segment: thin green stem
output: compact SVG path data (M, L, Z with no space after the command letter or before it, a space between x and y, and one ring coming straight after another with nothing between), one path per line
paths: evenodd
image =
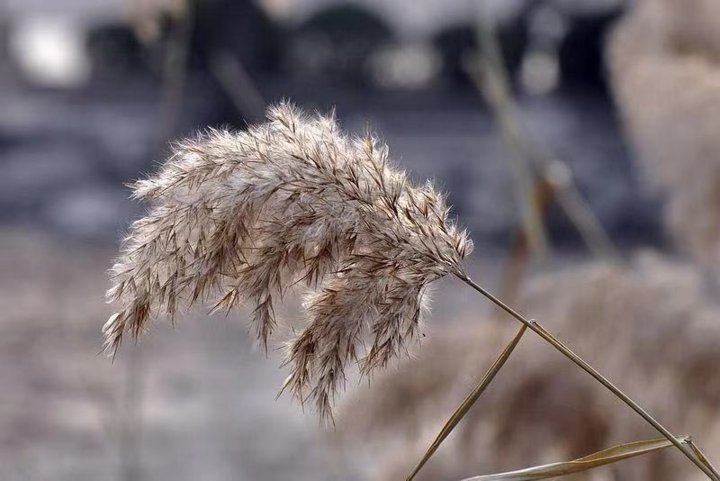
M711 469L694 455L692 451L679 440L675 436L634 401L598 371L571 350L534 320L528 320L516 311L464 274L456 273L456 276L488 299L514 318L541 337L574 363L589 374L619 398L672 443L679 450L713 481L720 481L720 477Z
M486 389L506 362L524 334L528 326L522 325L517 333L499 356L485 373L480 381L453 413L446 422L421 459L407 478L406 481L411 481L423 467L443 442Z

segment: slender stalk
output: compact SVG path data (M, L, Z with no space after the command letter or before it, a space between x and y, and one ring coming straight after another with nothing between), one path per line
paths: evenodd
M213 74L233 104L238 114L252 122L256 122L262 119L266 110L267 104L261 92L247 70L236 56L225 50L220 50L210 55L210 67Z
M407 478L406 481L410 481L414 478L460 421L465 416L469 410L490 384L508 359L527 329L527 325L522 325L517 333L499 356L485 373L480 381L452 414L442 428L421 459Z
M542 209L528 197L526 190L530 188L530 184L537 176L551 183L555 190L555 199L578 231L590 250L596 255L613 260L621 259L619 252L588 203L582 196L575 185L569 167L542 144L534 142L517 115L517 106L513 99L508 74L502 60L497 39L490 22L480 16L477 23L477 34L481 52L482 69L469 69L468 73L488 102L498 123L504 141L513 155L508 159L516 177L515 184L522 189L519 194L520 203L525 229L530 235L529 239L531 247L535 248L538 241L543 241L538 235L544 235L543 214ZM562 175L558 176L558 170Z
M482 81L478 75L472 75L478 87L494 111L503 140L508 148L508 161L513 177L516 194L525 233L530 247L537 256L542 259L547 255L549 248L541 209L533 193L534 176L530 162L530 156L523 141L519 125L514 121L513 104L509 91L509 84L492 28L481 19L479 27L479 42L482 52L480 59L482 63Z
M622 256L588 203L583 197L572 179L572 174L566 163L558 159L553 159L549 153L545 153L542 176L553 186L555 193L555 198L558 204L564 211L577 230L590 251L596 256L614 261L622 260ZM536 147L536 151L540 151L540 147Z
M135 351L127 360L124 382L122 388L121 421L118 445L118 452L120 460L120 469L119 476L122 481L141 481L143 477L141 462L141 456L142 450L141 445L143 434L143 416L142 409L145 395L144 384L145 372L144 368L145 360L142 350L135 346Z
M172 32L168 41L167 52L164 59L163 72L163 86L156 143L155 150L163 151L168 138L172 136L177 126L177 121L182 113L183 105L183 95L186 89L188 64L189 63L192 34L196 19L197 0L184 0L182 14L175 22L176 31Z
M664 436L713 481L720 481L720 477L711 469L694 455L692 451L675 437L672 433L598 371L571 350L534 320L528 320L512 308L486 290L464 274L456 273L457 277L491 301L503 310L549 343L570 360L589 374L614 394L643 418L647 422Z
M481 475L463 479L462 481L536 481L548 479L553 479L589 470L653 452L661 449L665 449L672 446L670 442L663 438L649 440L637 441L613 446L580 458L565 462L557 462L508 472L485 475ZM687 437L679 437L680 442L687 443Z
M501 298L512 301L516 296L523 278L528 268L532 253L527 234L526 229L518 229L512 244L511 250L508 258L505 263L502 273L499 290ZM535 183L533 195L540 211L540 215L544 217L548 208L553 201L555 196L554 188L545 179L540 179Z

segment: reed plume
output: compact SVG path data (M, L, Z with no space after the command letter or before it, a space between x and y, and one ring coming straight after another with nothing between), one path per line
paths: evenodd
M303 402L309 397L323 416L329 415L335 392L342 385L347 366L354 361L365 375L402 353L418 335L429 283L447 274L462 274L461 260L473 249L467 235L450 223L444 199L430 184L415 187L404 173L390 166L387 146L369 134L357 138L342 134L333 116L307 116L287 102L268 109L267 122L239 132L215 130L175 145L172 155L156 175L133 184L134 197L150 203L149 213L132 225L118 260L112 269L114 285L108 292L109 300L119 302L120 308L103 327L106 349L114 354L127 333L136 338L159 313L174 318L178 309L212 299L215 309L229 310L247 302L253 307L252 328L266 348L277 326L274 306L292 286L303 282L309 289L304 301L305 327L288 344L286 362L292 370L284 386Z

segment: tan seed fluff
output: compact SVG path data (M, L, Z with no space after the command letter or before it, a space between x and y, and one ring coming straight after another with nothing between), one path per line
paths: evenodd
M307 116L286 102L269 109L266 122L239 133L218 130L175 144L173 153L155 176L134 183L134 197L150 203L148 215L134 222L112 271L113 285L107 296L120 307L103 328L107 350L114 354L127 333L136 338L153 318L163 313L173 319L177 311L198 302L212 301L216 309L230 309L247 302L253 309L252 328L266 347L277 325L273 306L291 286L303 283L309 288L304 303L306 318L304 327L288 345L286 362L292 369L285 386L302 401L310 397L322 415L329 415L336 389L343 384L346 366L355 361L364 374L398 356L418 334L428 283L447 274L462 272L461 261L473 249L468 237L448 220L448 210L442 197L430 184L415 186L388 162L388 147L372 136L352 137L341 132L333 116Z

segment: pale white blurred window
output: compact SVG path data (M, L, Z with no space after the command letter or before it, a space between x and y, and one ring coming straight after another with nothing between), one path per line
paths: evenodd
M13 22L9 42L10 54L22 73L30 83L43 87L62 88L70 88L79 86L86 82L90 73L90 67L85 48L85 32L81 26L70 20L57 17L26 17Z

